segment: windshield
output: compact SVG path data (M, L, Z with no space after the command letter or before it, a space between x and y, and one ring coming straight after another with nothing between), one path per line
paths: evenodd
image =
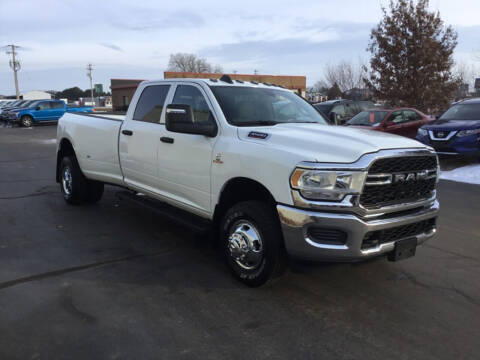
M480 102L475 104L458 104L451 107L440 117L440 120L480 120Z
M348 125L352 125L373 126L378 125L385 118L388 113L387 111L362 111L347 122Z
M211 86L211 89L215 96L228 122L233 125L240 126L271 125L282 123L313 123L326 124L325 120L320 113L313 108L307 101L291 92L282 90L262 88L227 86Z

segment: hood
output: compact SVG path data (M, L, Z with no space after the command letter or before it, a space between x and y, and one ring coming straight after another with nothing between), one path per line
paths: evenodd
M278 124L274 126L238 127L238 135L241 140L275 147L282 151L297 153L302 161L352 163L366 153L370 153L385 149L416 148L426 148L426 146L417 141L403 137L377 131L365 130L348 127L311 124Z
M428 130L439 130L437 131L446 130L450 131L455 130L465 130L479 128L480 126L480 120L444 120L438 119L433 121L432 121L422 127L423 129Z

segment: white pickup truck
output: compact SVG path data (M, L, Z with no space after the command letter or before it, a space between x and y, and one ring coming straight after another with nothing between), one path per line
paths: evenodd
M116 185L129 190L123 192L176 219L200 228L210 228L217 237L233 274L247 285L258 286L281 273L289 257L321 261L358 261L381 255L397 260L414 255L416 247L435 234L439 206L435 196L438 176L438 158L433 150L414 140L378 132L327 125L321 114L305 100L290 91L274 85L253 82L233 81L227 75L219 79L175 79L143 82L139 85L124 119L98 115L65 114L58 123L56 179L68 204L92 203L101 199L104 184Z

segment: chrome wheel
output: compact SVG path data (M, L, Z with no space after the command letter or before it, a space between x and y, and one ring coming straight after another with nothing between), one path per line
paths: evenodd
M32 121L30 117L26 117L22 118L22 123L24 127L30 127L32 125Z
M64 167L62 174L62 186L64 193L68 196L70 196L72 192L72 178L71 169L67 166L68 167Z
M240 220L233 225L228 240L228 248L230 255L239 266L247 270L251 270L256 268L260 265L263 258L263 243L259 232L252 223L245 220Z

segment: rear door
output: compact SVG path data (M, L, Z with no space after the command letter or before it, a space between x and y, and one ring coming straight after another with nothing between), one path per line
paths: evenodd
M65 112L65 105L63 101L52 101L53 102L50 102L51 112L51 116L54 120L58 120L61 116L62 117Z
M405 111L404 109L405 127L405 132L404 130L405 135L411 138L415 138L419 127L420 127L424 124L423 117L417 112L411 109L406 109Z
M150 84L142 89L131 118L127 116L128 120L124 121L119 136L119 147L120 161L125 182L141 190L146 190L152 193L158 194L157 161L157 153L164 126L159 123L164 115L164 106L165 100L170 90L171 84L167 83L161 83L159 84Z

